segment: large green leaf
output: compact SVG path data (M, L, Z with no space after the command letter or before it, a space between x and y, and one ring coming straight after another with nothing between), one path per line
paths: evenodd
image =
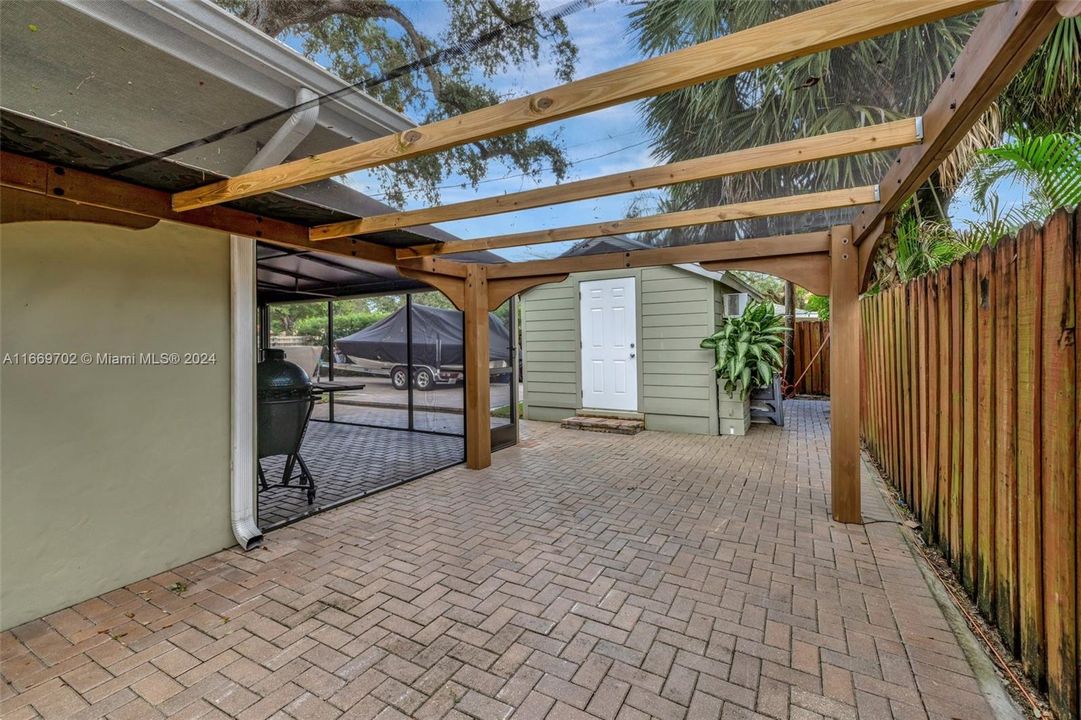
M723 328L702 342L702 347L714 350L716 361L713 369L724 382L727 390L733 393L738 386L745 397L754 387L771 383L774 373L782 366L782 359L778 349L783 343L783 336L787 330L783 325L783 318L777 315L769 303L749 303L741 316L726 319Z

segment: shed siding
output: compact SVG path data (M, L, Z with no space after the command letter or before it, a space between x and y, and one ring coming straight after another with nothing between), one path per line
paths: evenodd
M642 275L641 310L642 322L642 352L639 356L643 379L643 392L639 406L645 414L647 428L655 430L700 433L716 432L716 406L715 389L711 389L710 353L700 348L701 339L711 333L714 321L713 288L716 284L707 278L673 267L644 268Z
M638 306L639 411L645 415L647 429L707 434L717 433L716 390L711 371L711 354L698 346L702 338L714 331L719 284L709 279L675 267L576 274L559 284L538 287L522 295L522 342L525 372L525 415L527 419L557 421L575 414L581 408L579 314L578 286L581 281L633 276L637 279Z
M522 297L522 345L525 381L525 416L531 420L557 421L574 415L579 403L577 360L579 348L576 320L577 305L576 284L570 279L561 283L537 287Z

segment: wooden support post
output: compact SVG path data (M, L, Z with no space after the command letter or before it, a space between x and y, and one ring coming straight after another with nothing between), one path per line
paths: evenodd
M838 381L832 383L830 395L831 411L831 489L833 517L838 522L861 524L859 418L859 384L854 381L859 372L860 343L858 255L853 240L852 226L835 226L831 230L830 315L830 376Z
M791 281L786 281L784 298L785 312L785 326L788 332L785 338L783 358L783 379L786 387L791 387L795 380L794 354L795 316L795 284Z
M486 269L483 265L471 264L467 266L464 286L465 364L465 408L466 464L471 469L483 469L491 465L490 404L488 286Z

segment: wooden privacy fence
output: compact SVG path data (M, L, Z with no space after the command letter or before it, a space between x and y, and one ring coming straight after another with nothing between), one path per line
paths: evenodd
M815 395L828 396L830 387L829 361L830 357L828 340L829 330L829 321L813 320L797 320L794 325L793 342L794 357L793 362L794 369L793 380L798 380L794 388L794 393L798 395Z
M1081 411L1075 382L1081 373L1081 354L1074 350L1081 282L1080 211L1059 210L1040 228L1032 226L947 268L862 301L863 356L862 433L866 445L923 526L924 537L943 551L964 587L1021 661L1026 672L1047 694L1058 717L1079 719L1079 551L1077 525L1081 517L1079 420Z

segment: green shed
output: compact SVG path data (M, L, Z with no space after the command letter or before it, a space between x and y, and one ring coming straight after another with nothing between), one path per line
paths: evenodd
M711 351L700 349L700 340L716 331L727 313L740 312L747 301L759 298L752 288L730 273L708 271L695 264L670 266L575 273L561 283L538 286L521 295L521 326L524 375L524 416L528 419L557 422L584 412L641 419L650 430L706 434L718 434L717 392ZM620 251L643 246L639 243L619 236L583 241L567 252L564 256Z

